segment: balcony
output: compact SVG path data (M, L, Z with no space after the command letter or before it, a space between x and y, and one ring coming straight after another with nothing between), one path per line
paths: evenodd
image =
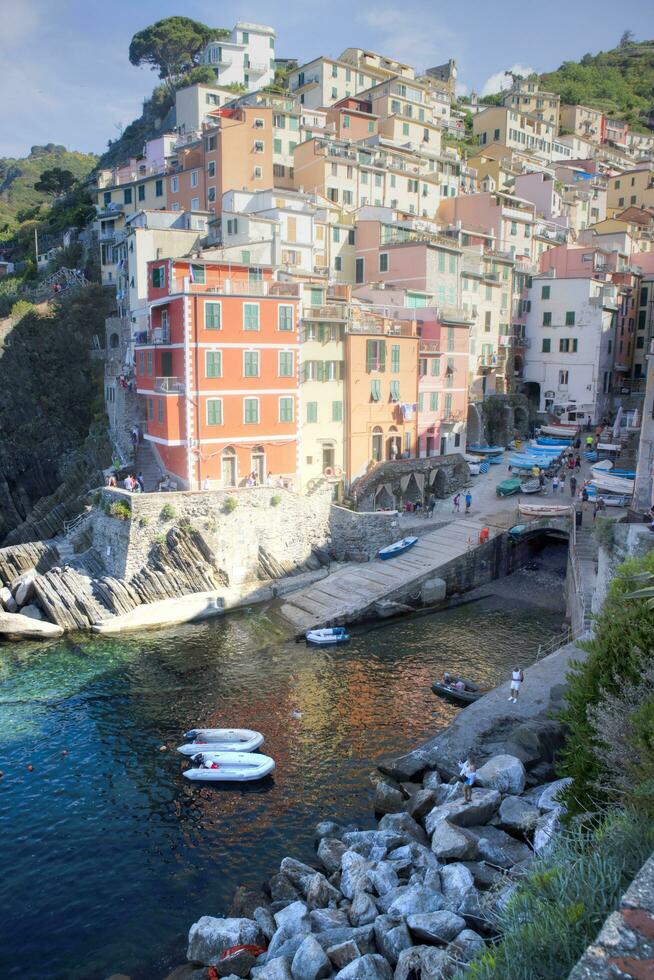
M422 339L420 341L419 350L420 354L435 353L440 353L441 347L439 339L430 340Z
M151 329L147 338L146 342L150 344L159 345L170 344L170 332L168 326L160 326L151 328Z
M348 308L346 303L335 303L334 304L323 306L312 306L304 307L302 316L304 320L321 321L346 321L348 318Z
M189 278L171 280L170 295L184 292L188 293L249 296L267 296L300 297L300 284L296 282L286 282L274 280L268 280L237 278L226 278L210 284L191 282Z
M170 376L168 377L156 377L154 387L155 392L166 394L184 394L185 390L185 383L181 377Z
M248 74L257 75L261 75L265 73L268 67L265 63L255 62L251 62L245 66L245 70Z
M526 337L522 335L515 335L513 339L514 339L514 344L516 347L529 348L531 347L531 339Z
M498 364L497 354L489 355L478 355L477 365L479 370L490 370L496 368Z

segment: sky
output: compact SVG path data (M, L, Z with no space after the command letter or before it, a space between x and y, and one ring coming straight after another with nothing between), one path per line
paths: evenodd
M138 0L0 0L0 80L3 96L0 114L0 156L24 156L33 145L55 142L80 151L100 153L141 110L141 103L158 81L154 71L129 65L128 50L132 34L156 20L177 14L192 17L212 26L231 28L238 19L270 24L276 29L278 57L295 57L302 63L322 54L334 57L347 47L365 47L423 69L454 58L459 66L460 93L495 91L507 68L520 72L553 70L564 60L577 60L585 53L614 48L624 30L632 30L637 40L654 36L651 0L624 0L619 5L605 0L572 5L566 0L510 0L453 2L442 0L359 0L354 6L350 0L238 0L228 6L208 0Z

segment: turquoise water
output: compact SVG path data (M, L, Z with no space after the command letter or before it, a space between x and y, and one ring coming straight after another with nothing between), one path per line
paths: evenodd
M313 827L326 815L371 825L371 773L379 760L408 750L443 727L457 710L432 695L429 685L446 667L490 684L505 679L514 659L560 628L561 612L555 600L548 609L529 604L533 581L516 574L514 598L493 597L440 614L407 620L356 635L347 647L314 650L288 640L272 613L261 609L205 624L126 638L82 638L0 648L0 838L3 869L0 890L0 977L101 980L115 972L155 980L184 959L187 928L202 914L224 914L237 883L262 884L288 852L307 859L313 852ZM200 787L181 778L187 761L174 751L185 730L195 725L246 726L263 732L277 768L273 779L238 788Z

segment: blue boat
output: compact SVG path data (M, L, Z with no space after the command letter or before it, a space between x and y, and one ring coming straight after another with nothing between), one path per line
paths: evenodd
M409 536L381 549L378 553L378 557L382 560L387 560L395 557L407 551L416 544L418 538L414 536Z
M573 435L569 437L561 436L538 436L536 441L538 445L560 446L563 448L567 448L574 439Z
M327 628L311 630L306 633L305 638L308 644L320 646L325 645L335 645L349 642L350 637L347 631L344 627Z

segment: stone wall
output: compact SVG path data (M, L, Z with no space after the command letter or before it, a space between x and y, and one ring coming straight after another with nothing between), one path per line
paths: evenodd
M378 551L404 534L399 530L398 511L382 512L356 512L335 505L331 507L330 522L333 556L340 561L366 561L376 557Z
M467 483L470 478L469 468L462 455L458 453L450 455L420 459L402 459L381 463L353 484L351 491L355 498L358 511L374 511L380 508L394 509L406 502L427 499L431 493L440 498L445 498Z

